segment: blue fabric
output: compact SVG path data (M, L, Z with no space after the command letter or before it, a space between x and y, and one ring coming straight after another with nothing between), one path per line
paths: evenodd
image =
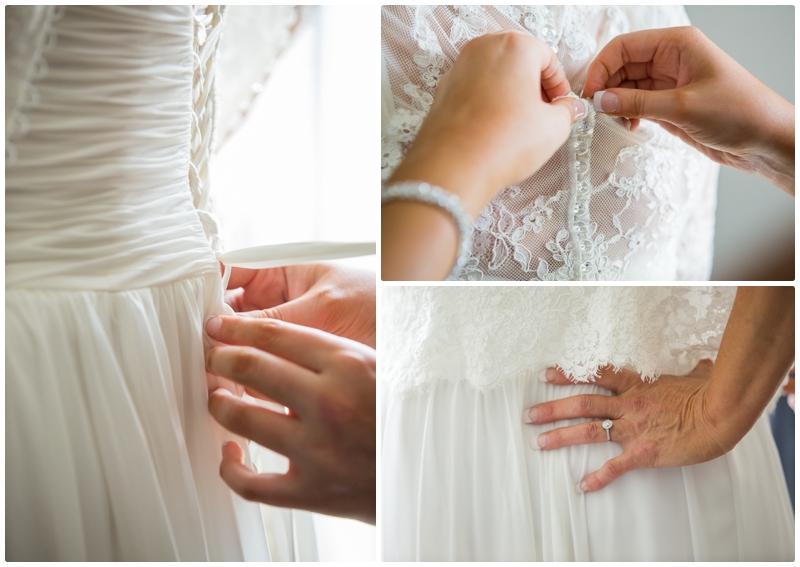
M778 449L790 495L793 510L794 510L795 480L795 411L788 405L786 396L781 396L778 403L775 411L770 417L773 435L775 439Z

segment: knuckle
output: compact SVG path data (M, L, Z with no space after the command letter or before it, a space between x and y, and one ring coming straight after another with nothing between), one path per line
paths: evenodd
M577 402L577 409L580 415L584 416L592 410L594 406L592 399L589 395L584 394L577 397L576 404Z
M646 116L647 108L647 100L646 91L638 90L632 90L631 95L631 114L635 117L641 117Z
M244 407L238 403L228 398L223 398L216 401L215 413L218 421L230 429L234 429L239 430L247 419L247 413Z
M679 89L674 90L672 94L672 99L673 111L676 117L680 120L686 119L689 113L692 103L692 92L687 89Z
M258 501L261 497L260 493L255 486L248 482L244 480L239 486L239 490L237 491L241 497L249 501Z
M316 401L317 411L319 415L332 431L338 431L344 429L351 421L356 409L346 396L335 394L324 396L319 396Z
M265 317L258 320L258 322L263 340L268 341L271 339L272 335L281 331L284 327L284 323L282 313L279 309L274 308L264 310Z
M584 441L589 442L596 440L598 436L599 432L599 428L596 422L586 422L581 429L581 434Z
M613 460L608 461L604 466L605 471L610 478L615 478L623 474L624 470L620 462L615 459L611 459Z
M638 461L648 466L652 466L658 454L657 446L653 443L645 442L640 444L634 449L634 453Z
M232 358L231 365L231 370L234 376L251 376L256 372L259 364L258 358L254 351L248 348L243 348Z
M627 400L627 407L628 411L633 412L639 412L646 411L649 405L648 401L641 397L635 396L637 397L632 397Z
M370 375L375 376L376 362L374 355L359 350L347 348L341 351L338 358L340 367L346 374Z

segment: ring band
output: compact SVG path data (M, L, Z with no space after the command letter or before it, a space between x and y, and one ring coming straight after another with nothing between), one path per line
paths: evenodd
M612 421L608 419L607 419L602 422L602 426L606 433L608 442L611 442L610 435L610 430L613 425Z

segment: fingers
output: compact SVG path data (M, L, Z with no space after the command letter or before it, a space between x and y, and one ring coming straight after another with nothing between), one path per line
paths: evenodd
M556 97L565 95L572 91L563 69L555 53L545 43L539 42L543 44L541 48L544 55L541 59L540 79L542 88L551 100Z
M635 464L634 458L630 452L626 452L621 455L608 461L597 471L586 476L576 487L576 491L579 493L591 492L599 490L629 471L639 467Z
M231 345L249 346L272 354L314 371L319 372L325 367L335 353L342 347L345 340L317 330L270 318L228 317L211 317L206 321L205 329L208 336L219 342Z
M667 35L664 30L644 30L615 37L600 51L588 68L584 91L584 96L593 96L596 91L618 84L627 79L640 80L650 75L650 66Z
M550 422L584 417L591 418L605 418L618 419L621 415L621 409L618 401L615 397L595 394L583 394L540 404L532 407L523 414L523 421L527 423L541 424Z
M616 371L612 365L608 365L599 369L599 378L591 383L593 384L616 393L626 390L628 386L632 381L641 379L639 374L623 368ZM568 378L563 371L558 368L548 368L540 373L539 377L540 381L549 383L555 385L574 385L576 382Z
M569 118L569 123L573 124L585 117L589 109L589 102L585 99L575 99L568 97L552 102L550 107L562 107L567 110Z
M230 379L300 413L312 401L318 377L314 372L271 354L249 347L227 346L218 346L208 350L206 354L206 368L209 373Z
M294 482L288 475L276 474L257 474L242 463L243 451L235 442L228 442L223 447L223 459L220 466L220 476L232 490L247 500L256 501L266 504L283 507L294 507L299 500Z
M581 424L567 427L558 428L551 431L540 434L538 437L532 438L530 444L533 449L551 450L573 445L587 444L604 442L608 442L608 437L601 421L590 421ZM613 428L612 440L619 443L623 437L619 428L619 422L615 422Z
M629 118L677 121L682 118L683 109L679 101L681 94L680 89L662 90L643 90L628 88L614 88L616 89L599 90L594 93L593 102L595 110L607 114Z
M259 273L259 272L265 270L257 270L233 267L231 273L227 288L231 290L248 286Z
M298 420L251 403L233 395L225 389L220 388L211 393L208 404L210 414L224 427L234 433L250 439L263 446L287 456L291 456L293 450L299 445L300 425Z

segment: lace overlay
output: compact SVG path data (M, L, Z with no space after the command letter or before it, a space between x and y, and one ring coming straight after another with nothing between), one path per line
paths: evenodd
M438 381L467 382L482 392L529 372L537 372L549 366L559 366L577 382L590 382L598 376L598 370L605 365L634 368L647 380L655 380L661 373L687 375L702 358L715 358L735 294L734 288L680 287L385 287L382 293L382 338L381 375L396 392L425 391Z
M499 279L504 280L703 280L709 278L711 268L717 165L646 120L635 133L629 131L626 121L590 111L585 119L574 126L569 140L536 175L501 192L482 212L475 222L470 263L455 272L457 280ZM510 29L525 31L546 42L557 54L575 93L581 91L590 60L611 37L634 30L689 24L684 11L679 7L461 6L384 6L382 14L383 65L382 176L387 179L408 149L432 103L438 82L467 41L480 35Z

